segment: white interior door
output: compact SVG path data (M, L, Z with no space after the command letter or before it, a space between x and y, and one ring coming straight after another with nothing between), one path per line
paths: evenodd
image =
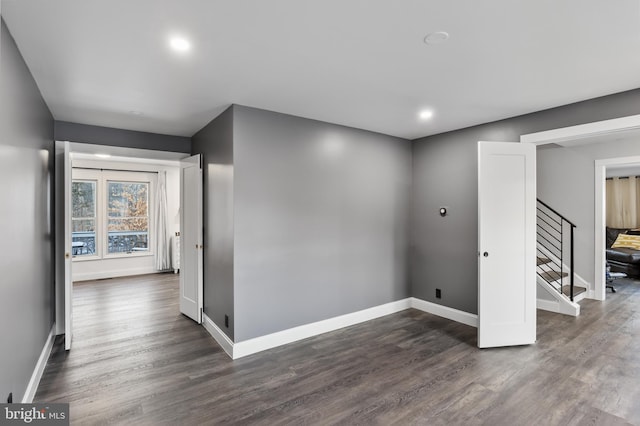
M479 230L478 247L479 258L478 317L478 344L479 348L532 344L536 339L536 229L536 181L535 146L531 144L496 142L478 142L478 226Z
M56 142L55 171L55 191L56 239L55 243L56 249L56 290L55 294L56 304L56 334L65 334L65 349L70 350L72 341L73 305L72 259L71 252L72 243L71 226L71 184L72 180L71 169L70 146L69 142Z
M202 216L203 184L201 162L201 156L197 155L181 160L181 166L180 227L181 236L180 253L180 311L184 314L198 323L202 323L203 293L203 235Z

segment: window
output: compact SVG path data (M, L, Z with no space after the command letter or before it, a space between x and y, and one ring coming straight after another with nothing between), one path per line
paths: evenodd
M96 227L97 223L96 210L96 181L83 181L77 180L72 182L72 254L75 256L95 255L96 243Z
M108 181L108 206L107 210L108 226L108 253L117 253L139 251L148 251L149 247L148 240L149 225L148 206L149 183L119 182Z
M74 258L86 260L137 255L151 255L151 231L152 227L150 215L151 191L157 175L145 172L125 172L88 169L73 169L72 192L72 253Z

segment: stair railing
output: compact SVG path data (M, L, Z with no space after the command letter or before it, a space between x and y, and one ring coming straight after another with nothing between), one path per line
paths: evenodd
M554 287L553 283L559 280L559 286L557 290L574 301L574 231L577 226L541 200L537 199L537 240L538 244L537 251L537 275ZM569 279L568 294L564 290L564 277Z

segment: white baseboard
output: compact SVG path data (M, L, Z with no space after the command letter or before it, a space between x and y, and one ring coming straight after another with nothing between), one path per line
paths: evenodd
M411 308L413 308L477 328L478 320L477 315L411 297L359 311L288 329L243 341L234 343L207 315L203 315L203 325L208 332L232 359L236 359L287 344L375 319Z
M21 403L32 403L50 355L52 350L56 334L56 326L53 324L41 353L31 377L22 399Z
M579 316L580 312L580 305L574 302L562 302L557 300L553 301L542 299L537 299L537 309L543 310L560 314L571 316Z
M203 313L203 324L205 328L214 339L232 359L234 358L233 354L234 346L233 342L207 315Z
M537 299L537 309L539 309L557 313L560 313L559 302L556 300L553 301L549 300L541 299Z
M116 271L111 270L107 271L92 272L84 273L73 273L73 278L72 278L74 282L78 281L96 280L120 277L128 276L143 275L157 273L162 272L156 270L155 267L142 267L140 268L136 268L120 269Z
M477 314L473 314L452 308L426 301L411 296L411 307L425 312L445 318L468 325L474 327L478 328L478 318Z
M556 288L538 276L536 281L537 285L536 291L544 291L556 300L552 300L537 298L537 308L548 311L571 316L578 316L580 313L580 306L577 302L572 302L561 295Z
M351 313L304 325L243 341L234 344L233 353L233 358L235 359L276 347L357 324L398 312L410 308L410 302L408 298Z

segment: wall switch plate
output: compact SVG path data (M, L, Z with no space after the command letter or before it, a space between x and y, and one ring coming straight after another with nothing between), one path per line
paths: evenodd
M442 295L441 293L441 289L436 289L436 298L440 299Z
M229 319L228 315L225 315L225 327L228 328L229 326Z

